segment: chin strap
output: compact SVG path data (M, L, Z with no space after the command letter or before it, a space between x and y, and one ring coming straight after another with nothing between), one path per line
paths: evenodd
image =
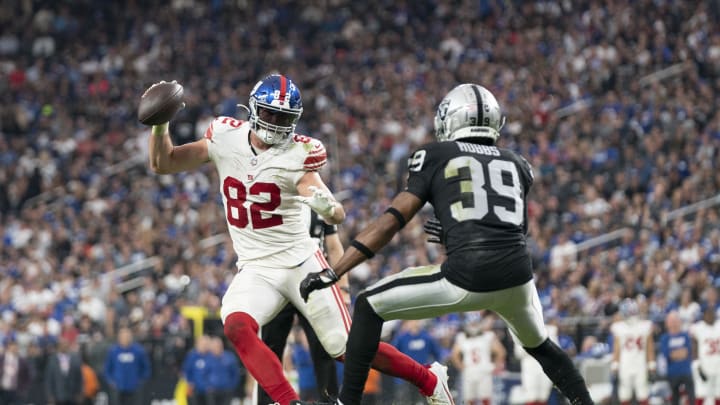
M251 111L249 107L243 104L236 104L236 107L243 109L246 111L247 111L248 118L252 115Z

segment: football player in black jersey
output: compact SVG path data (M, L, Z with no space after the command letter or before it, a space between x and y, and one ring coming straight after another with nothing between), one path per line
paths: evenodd
M338 396L338 384L336 370L336 360L328 355L309 324L306 318L299 314L292 304L288 304L273 320L261 329L262 340L278 357L282 361L287 339L297 313L299 323L306 335L313 364L317 385L319 400L328 401ZM309 231L311 236L318 241L320 249L326 253L329 263L335 263L343 255L343 248L337 233L337 226L325 223L315 211L308 209L310 218ZM266 405L274 402L264 390L258 386L258 405ZM349 289L347 280L340 286L345 304L349 305Z
M301 284L301 293L305 299L310 292L333 284L344 274L379 250L429 201L441 225L440 239L446 248L447 259L443 264L410 268L379 281L358 294L347 348L344 381L338 402L347 405L359 404L370 364L378 345L383 321L395 319L416 319L434 317L448 313L489 309L501 316L528 352L539 362L550 379L574 405L592 404L585 382L567 355L548 338L532 273L531 259L526 246L527 218L526 196L533 182L532 169L526 160L512 151L494 146L505 119L493 94L477 84L463 84L450 91L439 105L435 118L436 142L423 146L412 154L408 162L409 175L407 188L395 197L390 208L360 233L332 269L309 274Z

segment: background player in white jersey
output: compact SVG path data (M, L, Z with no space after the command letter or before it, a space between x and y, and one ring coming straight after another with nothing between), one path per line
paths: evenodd
M698 405L708 404L709 405L720 405L720 323L716 322L715 308L708 307L703 314L703 320L692 325L690 329L690 334L695 340L696 355L695 374L696 393Z
M520 360L521 376L522 397L526 405L542 405L547 403L551 393L553 384L543 371L537 361L524 350L518 340L514 338L514 353L516 358ZM556 325L550 324L546 324L548 335L551 341L558 343L558 329Z
M461 372L463 403L467 405L488 405L492 404L493 384L493 374L504 369L506 354L506 350L492 329L493 323L495 319L491 314L481 320L472 318L465 326L465 331L458 335L452 350L451 357L453 363Z
M308 205L329 223L338 224L346 217L342 206L337 203L317 172L326 162L325 148L319 140L294 133L295 126L303 110L300 91L291 80L275 73L259 81L251 92L249 102L250 117L247 123L230 117L218 117L208 127L204 139L179 146L173 146L167 123L153 126L149 144L151 168L158 173L175 173L196 168L208 162L214 163L219 173L220 187L229 230L238 259L238 271L223 297L221 311L225 334L232 343L246 368L273 400L283 405L300 399L284 376L280 361L258 336L258 329L269 321L289 302L309 321L326 351L334 358L343 358L351 318L337 288L327 289L306 302L300 296L298 286L305 275L329 267L317 244L309 234L301 207L303 203ZM434 373L388 345L382 345L374 363L380 371L411 381L427 396L431 396L440 382Z
M622 405L628 405L634 396L639 405L647 405L649 396L649 373L654 373L656 368L654 343L652 333L652 322L640 318L637 302L632 299L624 299L620 306L620 314L624 318L611 324L611 332L613 336L613 353L612 370L617 373L618 391L618 397Z

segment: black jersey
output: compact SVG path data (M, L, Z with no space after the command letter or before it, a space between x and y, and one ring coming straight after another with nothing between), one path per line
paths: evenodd
M407 191L432 204L436 217L440 220L443 230L442 240L447 250L448 262L443 266L449 280L473 291L485 291L517 285L528 281L532 275L526 248L527 216L526 196L533 182L532 169L527 161L512 151L496 147L459 141L431 143L422 147L411 156L408 165L409 175ZM482 262L488 266L488 256L502 261L492 260L493 266L484 270L473 257L481 252L483 257ZM511 263L517 268L498 272L496 267ZM476 272L487 273L481 276L469 274Z

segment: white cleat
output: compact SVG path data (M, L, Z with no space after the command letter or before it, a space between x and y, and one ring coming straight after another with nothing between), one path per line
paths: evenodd
M455 404L448 386L448 382L447 367L435 361L428 370L437 377L437 382L432 396L426 397L429 405L454 405Z

